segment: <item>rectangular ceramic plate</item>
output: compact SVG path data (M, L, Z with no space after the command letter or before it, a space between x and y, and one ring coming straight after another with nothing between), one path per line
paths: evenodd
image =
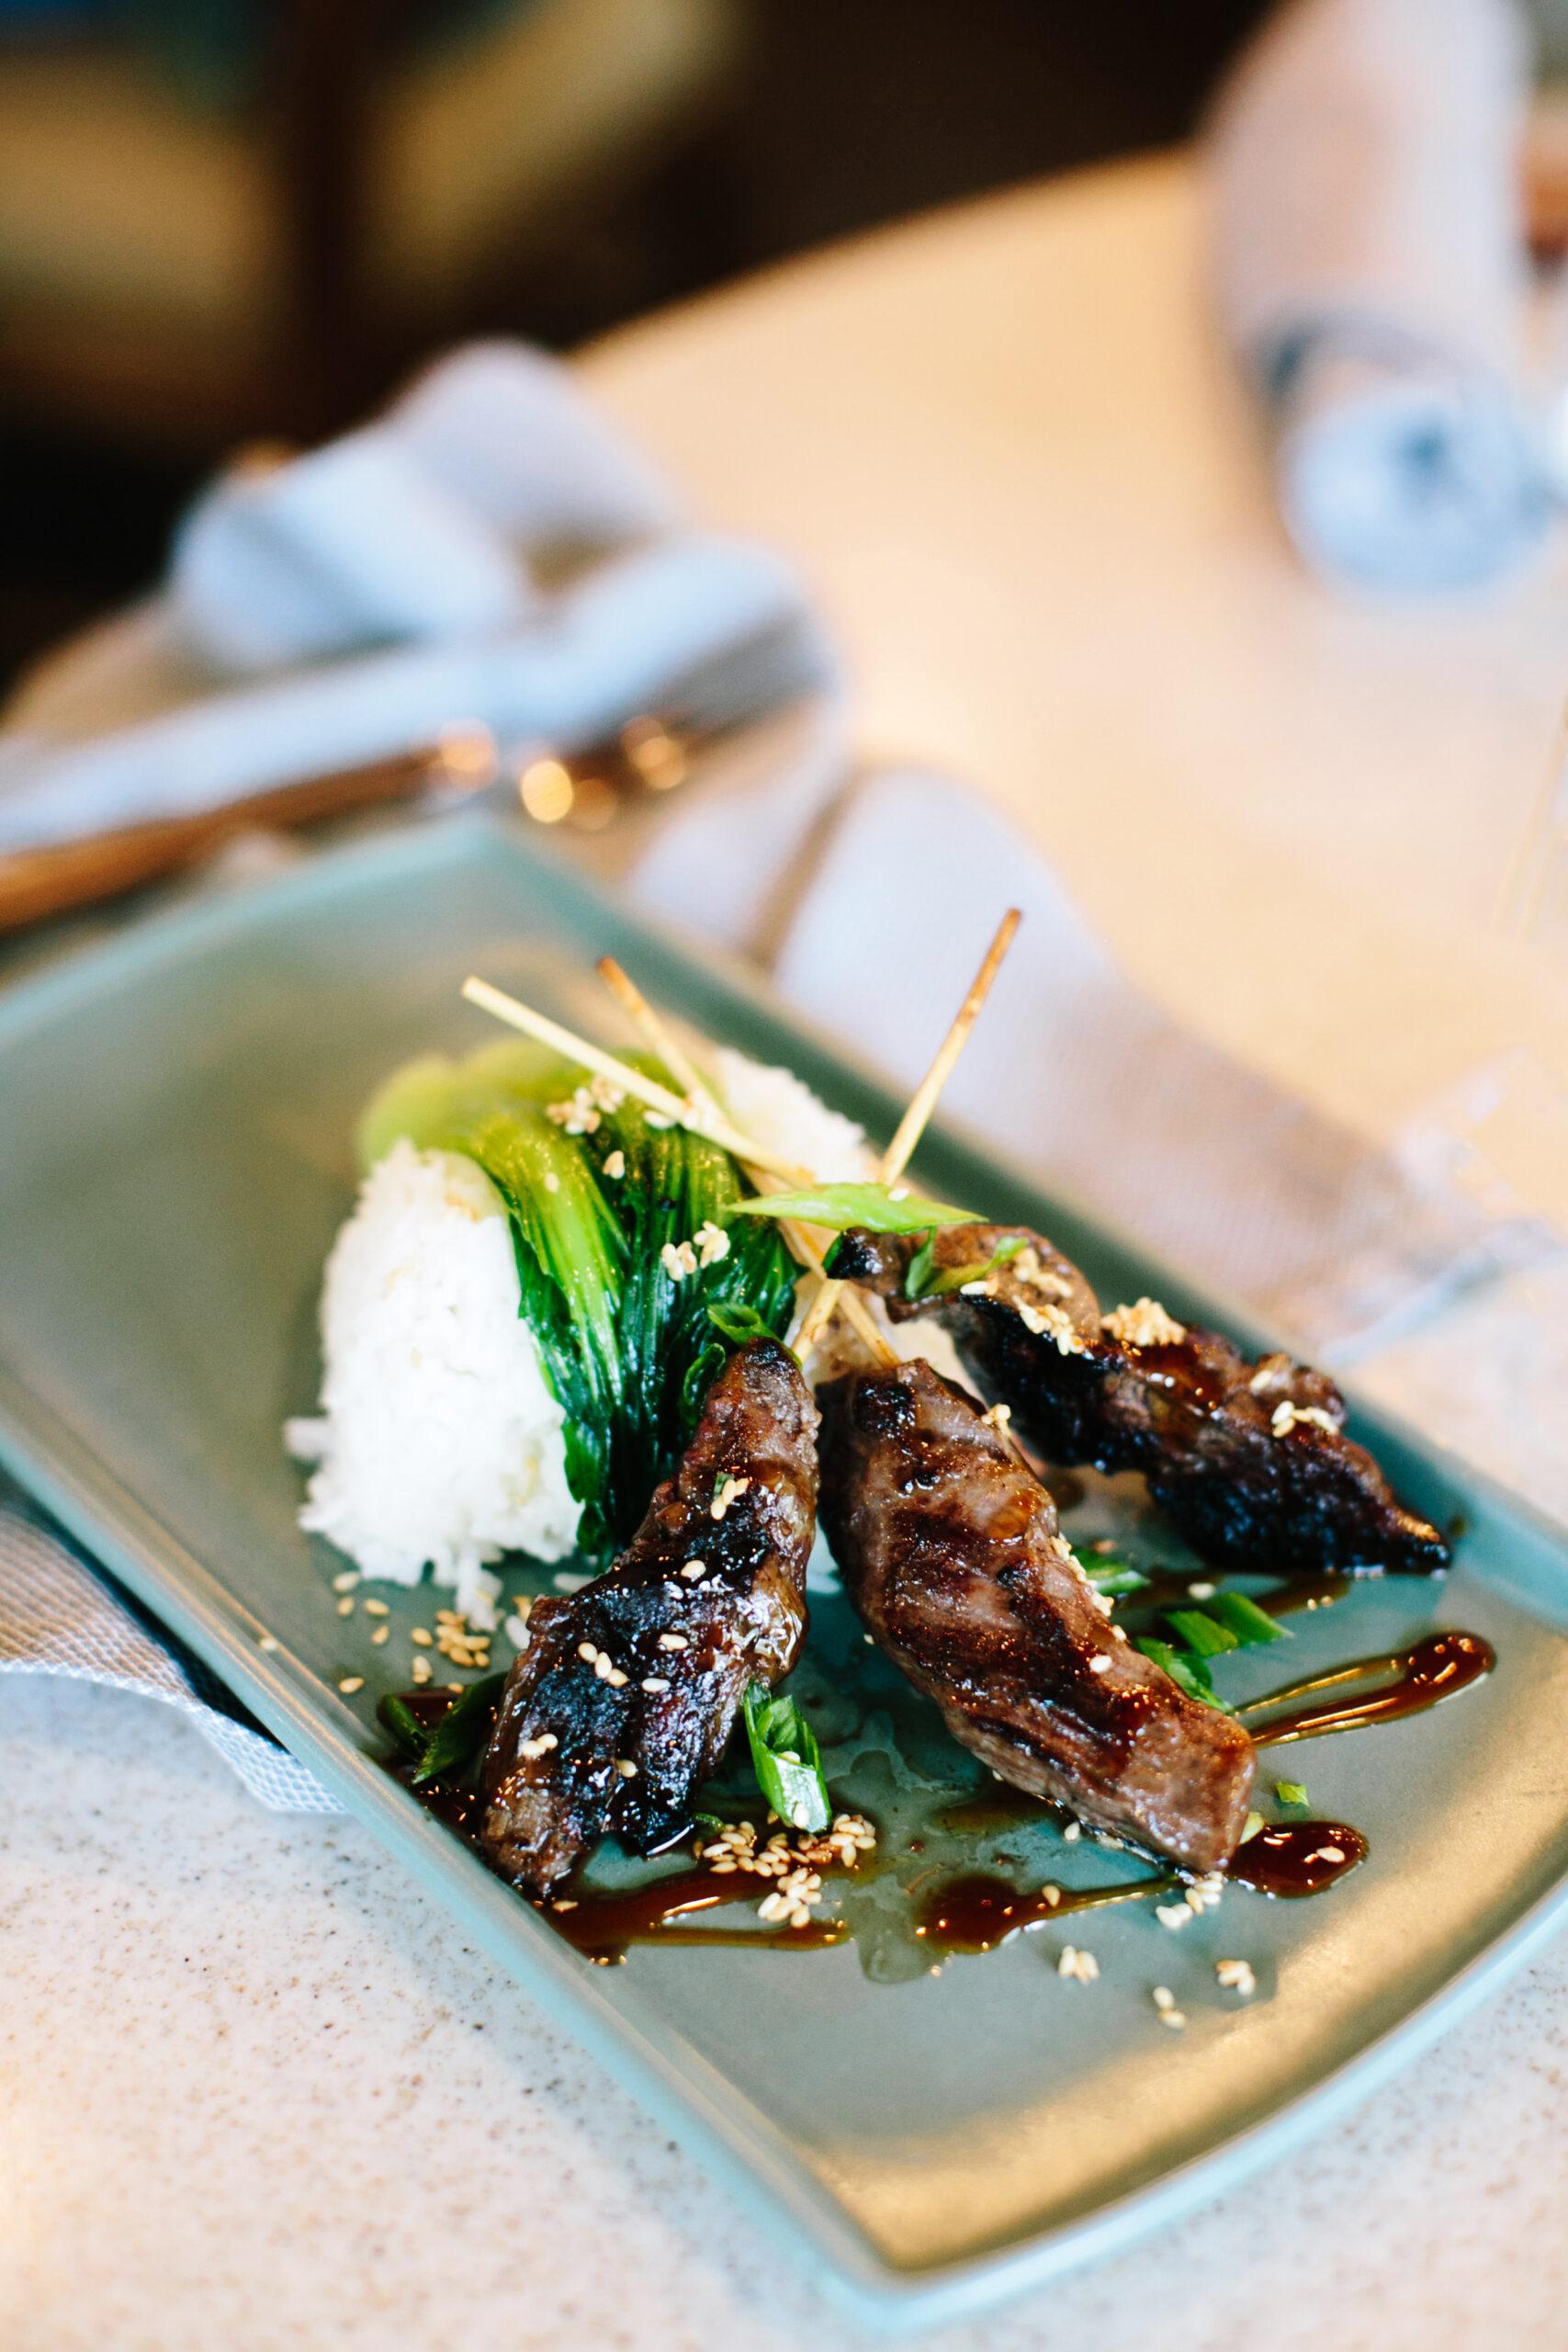
M1425 2043L1548 1930L1568 1897L1567 1645L1551 1627L1568 1593L1563 1539L1458 1465L1366 1412L1353 1422L1422 1509L1468 1525L1448 1583L1393 1580L1295 1624L1294 1673L1407 1641L1435 1624L1466 1624L1495 1642L1493 1677L1438 1712L1299 1751L1316 1812L1364 1828L1371 1860L1325 1899L1283 1905L1239 1892L1175 1939L1140 1904L1088 1916L1101 1979L1090 1989L1056 1977L1049 1933L891 1983L870 1980L855 1946L811 1953L637 1948L622 1968L591 1968L378 1769L374 1699L406 1672L408 1606L388 1648L334 1611L332 1555L297 1532L298 1475L280 1451L280 1422L313 1401L315 1302L323 1254L352 1193L351 1122L370 1086L410 1051L481 1042L494 1033L457 994L473 968L581 1026L603 1026L591 959L616 953L659 1001L764 1059L785 1061L877 1136L891 1131L898 1105L744 984L646 933L497 825L456 820L322 858L276 886L150 923L0 1001L0 1446L12 1467L412 1867L492 1953L757 2202L864 2312L931 2322L1117 2246L1276 2153ZM957 1136L938 1133L920 1158L925 1189L1050 1232L1111 1299L1152 1293L1253 1340L1245 1324ZM1127 1865L1038 1831L1042 1873L1082 1882ZM1232 1696L1248 1696L1283 1679L1275 1652L1226 1662ZM1259 1992L1244 2007L1215 1989L1219 1954L1250 1959ZM1180 2038L1160 2029L1148 1995L1168 1982L1190 2019ZM1122 1532L1146 1560L1173 1551L1143 1521ZM367 1677L352 1704L335 1687L348 1671ZM866 1676L888 1670L855 1643Z

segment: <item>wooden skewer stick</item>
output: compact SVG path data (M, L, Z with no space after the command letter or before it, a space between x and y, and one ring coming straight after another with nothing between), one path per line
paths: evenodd
M742 1136L721 1113L674 1093L638 1070L485 981L470 975L462 985L463 997L509 1025L554 1048L565 1057L604 1077L661 1115L743 1159L751 1159L770 1174L794 1183L797 1172L793 1166Z
M950 1028L883 1156L878 1176L884 1184L892 1184L903 1174L946 1083L967 1042L1021 920L1020 909L1007 910ZM826 1277L808 1306L795 1343L803 1359L815 1343L838 1303L842 1285Z
M693 1100L714 1103L711 1088L661 1018L615 958L606 956L598 960L597 970L609 989ZM852 1327L885 1369L900 1361L857 1294L846 1288L840 1303ZM822 1257L802 1227L795 1220L783 1220L780 1227L788 1248L800 1262L822 1280L827 1280ZM792 1171L796 1184L812 1184L817 1181L814 1172L802 1167ZM750 1154L742 1162L750 1175L759 1164Z

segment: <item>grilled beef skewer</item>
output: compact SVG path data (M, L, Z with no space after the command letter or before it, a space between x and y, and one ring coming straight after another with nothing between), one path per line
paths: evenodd
M1007 1781L1200 1872L1224 1866L1241 1840L1256 1768L1252 1740L1232 1719L1187 1697L1160 1668L1130 1646L1059 1533L1051 1495L1014 1456L973 1398L917 1359L888 1371L849 1374L823 1388L822 1521L853 1602L874 1636L916 1686L936 1700L953 1736Z
M776 1684L795 1662L806 1626L805 1578L815 1530L818 1412L793 1355L765 1338L736 1353L710 1388L701 1419L674 1476L658 1487L639 1532L612 1568L573 1597L537 1601L529 1619L529 1642L511 1670L482 1772L481 1842L493 1863L525 1891L542 1893L566 1874L598 1838L610 1831L644 1854L666 1846L690 1826L692 1796L723 1755L748 1683Z
M932 1238L931 1277L952 1279L972 1267L974 1278L936 1296L905 1296L913 1240L857 1230L843 1237L832 1270L883 1295L895 1321L934 1312L951 1332L964 1366L986 1397L1006 1401L1021 1434L1051 1463L1144 1473L1152 1497L1199 1555L1227 1570L1276 1574L1444 1570L1450 1550L1438 1530L1398 1501L1371 1454L1343 1434L1345 1401L1331 1379L1281 1353L1249 1360L1219 1333L1177 1323L1149 1299L1104 1316L1086 1277L1040 1236L1024 1227L968 1225L946 1227Z

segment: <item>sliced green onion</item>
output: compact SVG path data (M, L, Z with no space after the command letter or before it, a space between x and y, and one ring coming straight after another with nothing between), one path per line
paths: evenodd
M1292 1637L1291 1629L1280 1623L1246 1595L1236 1592L1223 1592L1215 1595L1206 1605L1208 1612L1230 1631L1239 1646L1259 1645Z
M1234 1711L1214 1692L1207 1667L1201 1656L1179 1652L1170 1644L1149 1635L1136 1639L1135 1647L1162 1668L1189 1697L1227 1713Z
M412 1777L414 1786L423 1785L470 1758L486 1738L507 1678L504 1673L496 1673L469 1687L453 1704L427 1737L423 1754Z
M1145 1575L1128 1565L1112 1559L1092 1555L1087 1557L1079 1551L1075 1555L1089 1580L1100 1594L1112 1598L1121 1597L1143 1589L1150 1580Z
M974 1282L983 1281L1023 1249L1026 1238L1021 1235L1008 1237L998 1243L988 1261L936 1270L933 1259L935 1234L915 1252L906 1272L905 1295L913 1301L953 1295Z
M831 1809L818 1742L805 1715L792 1699L773 1694L762 1683L751 1682L744 1697L744 1720L758 1784L770 1805L786 1826L818 1832L830 1826Z
M728 1213L732 1216L754 1216L803 1222L839 1231L859 1228L883 1233L906 1234L982 1221L977 1214L913 1194L896 1196L889 1187L879 1183L847 1182L739 1201Z
M1237 1635L1202 1610L1178 1610L1167 1612L1167 1620L1183 1648L1204 1659L1219 1656L1240 1646Z
M750 1306L743 1303L710 1305L707 1308L708 1320L735 1348L744 1347L759 1338L773 1336L771 1326Z
M391 1737L400 1756L407 1761L413 1761L422 1757L428 1742L429 1734L401 1697L388 1693L378 1703L378 1717Z
M1276 1799L1284 1806L1304 1812L1310 1810L1310 1799L1306 1785L1296 1781L1279 1781L1273 1783Z

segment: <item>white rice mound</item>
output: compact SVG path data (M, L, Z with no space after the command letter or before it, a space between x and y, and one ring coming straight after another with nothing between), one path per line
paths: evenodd
M755 1142L784 1159L811 1169L820 1182L863 1180L874 1174L876 1161L861 1125L824 1104L804 1082L786 1068L764 1066L734 1049L720 1046L715 1056L720 1093L737 1127Z
M520 1290L508 1217L494 1186L472 1160L399 1141L370 1172L328 1259L321 1313L324 1362L320 1418L289 1422L285 1433L291 1453L317 1464L299 1521L344 1551L367 1577L414 1586L428 1566L474 1626L493 1627L501 1580L484 1566L513 1549L553 1562L574 1549L581 1510L567 1487L563 1412L547 1386L536 1340L519 1314Z

